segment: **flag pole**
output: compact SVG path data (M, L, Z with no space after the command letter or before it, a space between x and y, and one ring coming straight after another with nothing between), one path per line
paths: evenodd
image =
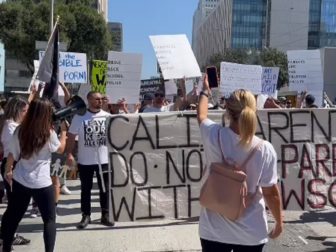
M56 25L51 25L51 33L48 40L47 46L45 51L46 53L46 51L49 46L52 36L53 33L55 28L59 21L60 17L61 16L57 15L57 18L55 24ZM32 78L31 82L28 89L28 92L31 92L32 88L32 84L33 86L34 84L37 79L37 73L36 76ZM38 73L40 66L40 65L39 66L37 70ZM52 19L53 21L53 16ZM50 23L52 24L52 22Z
M54 0L51 0L51 7L50 22L50 34L52 34L54 25L53 19L54 13Z

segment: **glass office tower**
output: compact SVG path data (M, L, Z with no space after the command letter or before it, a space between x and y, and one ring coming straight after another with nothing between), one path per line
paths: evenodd
M311 49L325 47L336 47L336 0L310 0L309 19L309 27L308 48Z
M233 9L232 13L233 17L232 22L232 35L231 48L262 48L267 46L267 23L268 25L267 17L268 11L267 0L235 0L232 7Z

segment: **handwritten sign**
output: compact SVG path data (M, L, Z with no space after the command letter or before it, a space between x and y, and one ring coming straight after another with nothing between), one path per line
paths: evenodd
M160 78L153 78L155 79L151 79L141 80L140 92L140 96L142 97L146 94L150 94L154 95L157 91L161 91L164 92L164 84L163 86Z
M0 92L4 92L5 78L5 53L4 46L0 41Z
M142 58L142 54L127 53L123 53L119 52L109 51L108 56L107 84L106 93L110 96L112 102L116 102L120 99L124 99L130 104L135 104L139 102L139 98L141 79Z
M115 221L159 220L159 219L193 217L198 216L200 210L199 197L202 175L207 162L205 157L196 114L191 112L182 113L138 114L117 115L109 118L107 125L110 173L110 187L111 205L109 211ZM256 135L271 142L276 150L278 161L278 174L280 181L279 185L284 209L293 210L317 210L329 206L336 208L336 181L336 130L334 126L336 122L336 110L262 110L258 111L258 126ZM222 112L209 113L210 118L218 123L222 123Z
M262 67L262 94L267 94L265 95L271 96L275 98L277 97L277 85L279 73L279 67Z
M258 65L252 65L240 64L225 62L221 62L221 70L220 79L221 83L220 87L220 91L223 95L227 95L237 89L245 89L250 91L255 94L260 94L262 89L261 83L262 73L262 67Z
M63 52L59 52L59 81L66 83L86 83L88 82L87 75L87 59L86 54L82 53ZM41 62L45 52L40 50L39 55L39 61Z
M323 96L323 79L321 59L320 50L293 50L291 51L287 51L288 63L289 87L291 91L298 91L299 93L303 91L307 91L315 97L315 102L318 106L322 106Z
M102 93L100 94L105 94L106 92L106 87L107 79L106 75L107 71L107 61L93 60L92 63L91 76L91 80L92 90L95 91Z
M185 34L181 35L167 35L149 36L155 52L163 76L165 80L187 78L198 77L202 76L201 75L200 69L192 50L189 42Z

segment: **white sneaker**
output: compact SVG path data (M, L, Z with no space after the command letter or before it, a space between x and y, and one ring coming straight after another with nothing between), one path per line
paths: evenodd
M30 216L31 218L35 218L38 217L39 213L39 211L38 207L34 207L31 209Z
M61 189L61 193L64 195L71 195L71 191L65 186L67 185L62 185Z

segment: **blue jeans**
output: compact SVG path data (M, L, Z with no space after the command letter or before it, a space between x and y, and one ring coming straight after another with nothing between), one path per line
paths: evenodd
M51 252L54 250L56 235L56 226L55 221L56 217L55 210L55 194L53 185L44 188L34 189L28 188L17 182L13 179L11 199L8 203L7 208L2 218L1 228L1 232L3 240L3 252L11 251L11 248L16 230L28 207L32 196L33 197L41 213L44 225L44 236L45 252Z

